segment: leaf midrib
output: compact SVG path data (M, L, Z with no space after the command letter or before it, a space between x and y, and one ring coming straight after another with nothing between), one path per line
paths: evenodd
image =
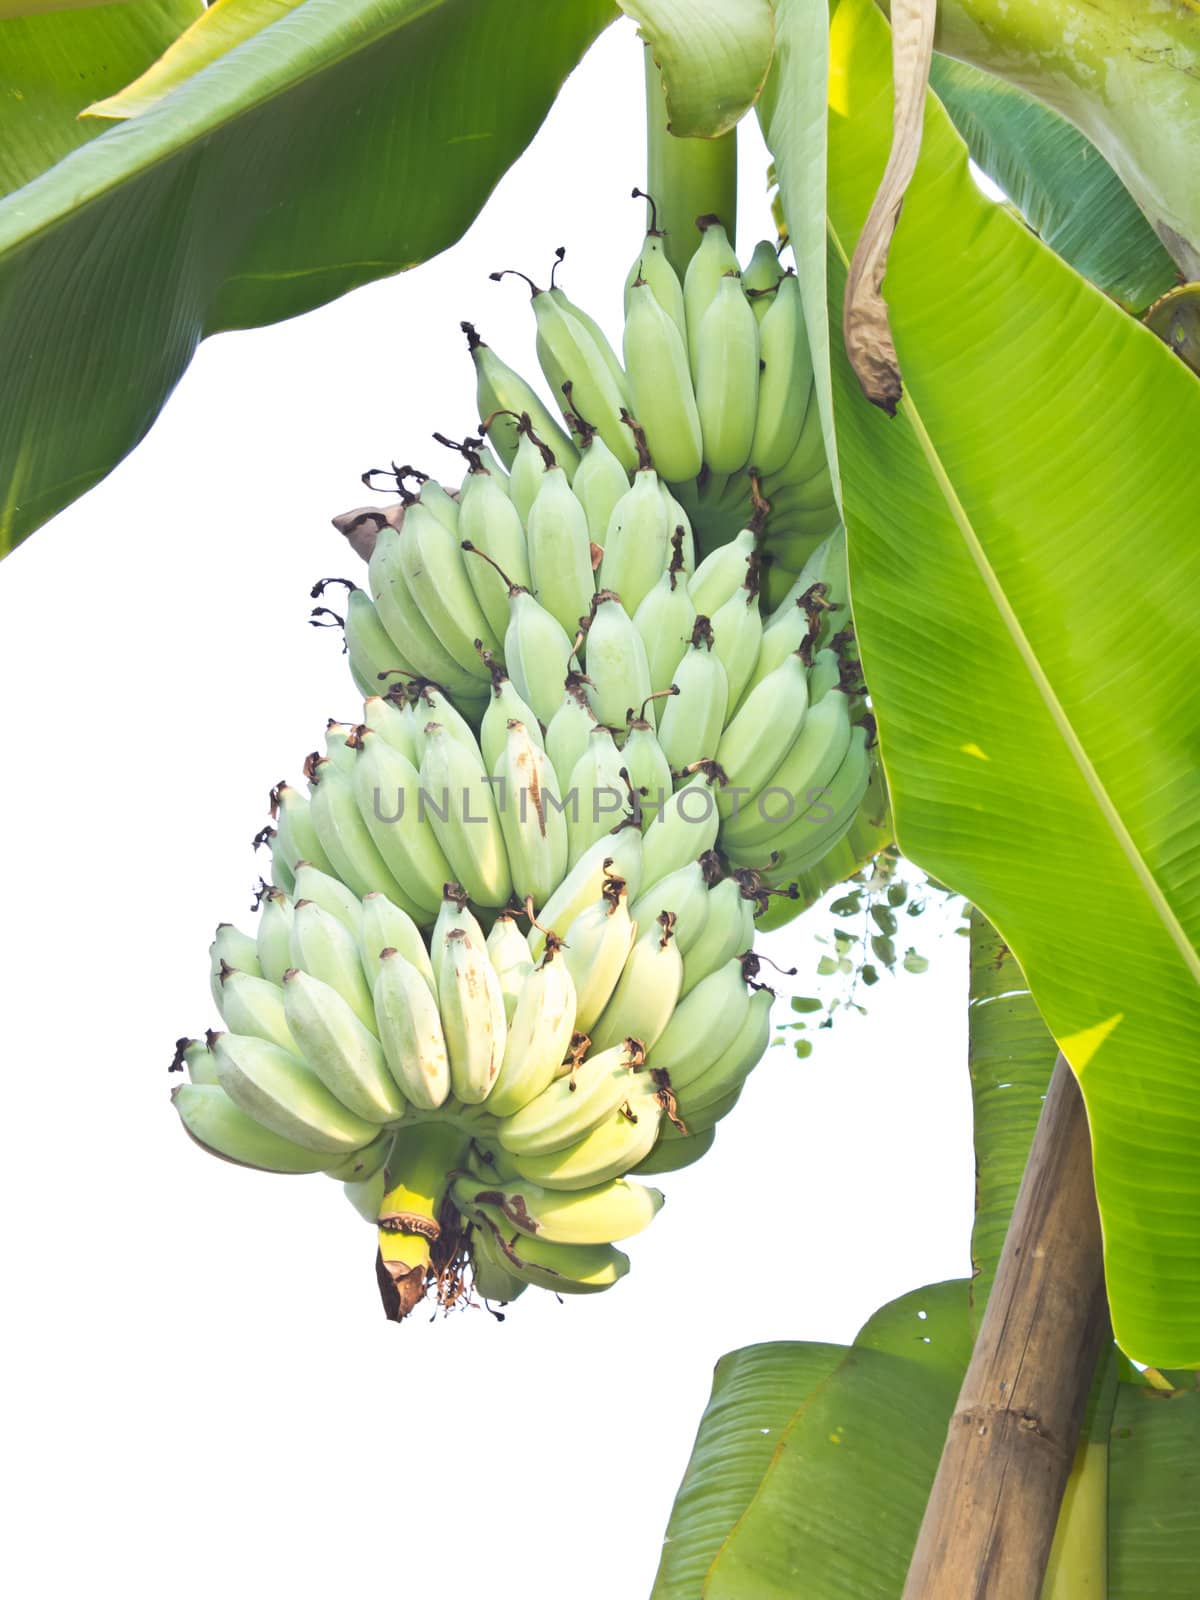
M1098 808L1194 980L1200 985L1200 958L1122 818L1043 668L988 558L981 541L926 428L918 408L906 384L899 407L911 427L922 454L981 577L998 614ZM827 221L828 234L845 268L850 260L831 217Z

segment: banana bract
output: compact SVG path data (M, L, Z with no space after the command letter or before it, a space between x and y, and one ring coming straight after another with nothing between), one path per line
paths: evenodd
M271 790L271 875L253 932L221 925L210 949L210 981L223 1026L178 1045L173 1103L191 1139L223 1160L275 1173L333 1175L377 1233L377 1276L388 1315L400 1320L430 1294L446 1307L471 1294L505 1302L532 1285L562 1293L598 1292L620 1280L629 1263L617 1244L649 1225L663 1197L630 1174L670 1172L702 1157L769 1042L771 991L756 982L755 919L783 920L816 867L857 824L873 769L850 620L844 555L821 439L797 285L762 245L745 280L719 227L711 223L682 285L652 233L629 274L621 360L594 321L557 289L533 290L539 360L564 418L561 427L533 388L468 329L486 440L465 440L466 475L456 493L399 468L400 506L336 519L368 566L340 615L351 674L365 698L357 724L332 723L296 781Z

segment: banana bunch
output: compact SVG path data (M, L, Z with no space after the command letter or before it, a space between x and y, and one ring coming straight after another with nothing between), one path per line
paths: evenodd
M210 948L211 989L225 1028L179 1042L174 1067L188 1073L172 1100L193 1140L227 1161L278 1173L324 1172L341 1180L355 1207L378 1225L380 1281L392 1315L404 1316L434 1284L444 1304L462 1292L467 1265L481 1294L507 1299L529 1283L576 1293L607 1287L628 1267L616 1244L651 1221L662 1196L629 1181L631 1171L668 1172L700 1157L766 1046L770 992L754 986L753 922L766 897L754 874L727 873L707 834L677 816L646 837L637 825L620 826L554 867L504 909L474 905L467 889L446 878L429 932L378 880L379 867L362 850L372 834L354 800L357 771L380 739L392 753L415 711L380 704L373 725L328 728L327 754L309 759L315 788L308 801L285 784L273 791L279 825L272 843L286 886L265 888L254 935L223 923ZM540 763L519 764L540 748L509 718L497 763L536 795ZM438 707L444 722L423 729L430 750L475 737ZM467 785L461 798L470 807L487 791ZM418 827L429 848L437 846L436 826ZM476 868L487 853L471 846Z
M612 460L631 474L647 463L629 421L635 417L652 465L690 515L701 555L729 541L759 501L750 484L756 479L771 510L764 529L764 548L772 558L766 582L769 601L777 600L813 548L839 521L826 453L797 278L781 268L773 245L762 240L743 270L718 219L698 217L701 238L681 282L667 256L652 201L650 227L626 278L620 359L595 321L551 281L548 290L529 283L539 365L574 440L558 424L533 389L468 328L468 340L476 369L478 408L497 452L516 478L523 473L521 440L512 418L526 412L558 441L554 448L567 473L610 476Z

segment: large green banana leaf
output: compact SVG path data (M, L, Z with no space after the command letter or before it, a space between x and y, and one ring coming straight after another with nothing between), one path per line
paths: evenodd
M1175 285L1176 266L1116 173L1091 142L1066 119L1013 84L961 62L935 54L930 81L981 168L1000 186L1038 235L1068 263L1128 309L1138 313Z
M0 202L0 547L4 551L108 471L144 433L205 333L291 317L367 281L427 259L460 236L510 162L527 144L566 74L616 9L604 0L304 0L144 112L62 153L76 109L55 81L7 108L5 134L28 147L23 160L46 169ZM96 62L106 41L126 38L134 12L177 14L139 3L0 23L0 61L8 57L8 42L41 21L78 32ZM89 99L118 87L108 79L92 84ZM148 65L124 47L132 76Z
M1056 1052L1011 953L977 911L972 912L969 1029L977 1182L973 1284L945 1283L901 1297L873 1316L850 1347L777 1343L742 1349L722 1358L667 1530L652 1600L898 1600L978 1321L994 1272ZM1107 1593L1111 1600L1182 1600L1193 1593L1200 1557L1200 1392L1190 1374L1155 1375L1155 1388L1129 1368L1114 1386L1115 1370L1100 1383L1089 1414L1090 1439L1071 1482L1054 1559L1059 1568L1042 1600ZM1108 1591L1080 1585L1108 1559Z
M894 421L867 404L834 339L834 384L855 621L878 717L899 845L909 858L980 906L1018 958L1044 1017L1081 1080L1091 1127L1114 1328L1127 1353L1160 1366L1200 1365L1200 795L1196 735L1200 722L1200 523L1193 465L1200 428L1200 381L1153 336L1063 264L1005 209L984 199L968 174L966 151L943 110L930 102L920 163L903 208L884 287L905 381L905 399ZM890 142L891 74L888 24L866 0L842 0L832 18L829 198L834 306Z

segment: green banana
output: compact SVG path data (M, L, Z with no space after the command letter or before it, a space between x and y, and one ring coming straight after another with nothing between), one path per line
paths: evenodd
M695 1163L707 1153L715 1139L715 1125L702 1132L681 1135L670 1121L665 1121L656 1143L648 1155L631 1170L631 1176L654 1176L680 1170Z
M636 1089L635 1073L642 1060L643 1052L625 1041L587 1056L569 1075L555 1078L538 1095L500 1123L495 1135L502 1147L514 1156L549 1154L565 1149L608 1120Z
M400 543L400 567L412 595L432 631L464 672L486 680L488 673L475 652L475 640L480 639L488 650L499 651L501 641L492 631L472 588L463 558L460 536L419 503L409 506Z
M312 900L338 919L357 938L362 922L362 905L360 899L337 878L306 861L297 861L293 900Z
M389 636L404 643L397 646L422 676L440 684L466 704L483 699L484 688L471 664L458 662L429 625L410 591L401 560L402 540L394 528L386 525L379 530L368 567L369 586L379 616Z
M290 929L288 967L295 967L335 989L347 1003L360 1021L369 1028L374 1024L374 1012L370 993L358 951L358 941L339 920L313 902L302 901L295 904Z
M438 979L438 1000L449 1058L451 1083L455 1096L465 1104L477 1104L486 1099L496 1080L504 1055L506 1036L505 1008L499 981L489 961L483 941L473 941L462 929L453 929L446 935Z
M563 813L559 782L543 750L522 721L509 721L506 744L492 772L497 786L497 806L514 892L521 903L531 896L536 905L548 898L567 870L569 822Z
M363 724L393 749L415 765L419 759L416 732L416 723L412 708L406 696L402 704L387 696L374 694L364 699Z
M832 689L810 707L800 730L766 788L722 826L722 849L740 862L761 859L781 833L819 797L817 791L827 786L842 763L850 742L850 701L844 693Z
M293 1053L301 1054L287 1022L282 994L279 986L265 979L226 966L222 969L218 1007L228 1029L234 1033L266 1039Z
M689 1114L696 1116L722 1101L729 1094L740 1089L747 1075L762 1058L769 1044L771 1029L771 1012L774 996L768 988L755 990L750 998L745 1017L740 1028L724 1051L677 1096L677 1110L690 1129Z
M362 729L359 738L359 753L353 776L353 797L371 838L394 883L402 887L400 896L388 893L388 898L416 922L427 923L440 902L442 885L455 874L426 815L422 776L410 759L369 729Z
M435 986L430 958L415 920L380 892L374 892L363 898L359 939L359 952L365 977L372 986L378 975L383 950L392 948L418 969L432 992Z
M379 611L367 592L357 586L348 594L344 633L347 654L351 669L363 688L364 696L377 692L383 674L397 670L416 671L411 661L396 644L382 621Z
M586 679L578 673L569 673L566 678L563 698L547 724L545 739L546 752L561 783L563 777L568 778L575 765L586 749L592 732L597 725L597 719L588 701Z
M667 1074L677 1097L725 1052L737 1036L745 1020L749 1007L749 997L740 961L732 959L702 980L690 993L681 998L671 1018L650 1055L649 1065L656 1074Z
M662 305L648 282L639 278L629 290L623 349L629 380L633 410L645 432L647 444L656 469L663 477L677 482L697 477L704 460L701 420L693 387L684 337L670 313Z
M716 884L710 891L709 914L699 935L686 949L681 997L688 995L698 984L732 960L750 950L753 945L755 900L743 887L737 877L730 877Z
M705 463L714 474L732 474L748 464L755 435L759 378L759 327L736 272L723 277L703 318L696 338L696 402L702 427Z
M775 245L767 240L761 240L755 247L750 260L742 272L742 283L760 324L774 302L775 295L783 277Z
M696 219L702 235L700 244L693 254L685 272L683 288L689 359L693 380L698 380L699 334L703 319L715 298L719 287L726 275L740 271L737 258L718 219L713 215Z
M738 704L754 670L762 638L763 626L758 601L758 579L756 565L752 562L746 585L740 589L711 616L713 650L724 666L727 680L727 710L731 711Z
M666 909L656 918L647 922L633 944L613 993L597 1021L589 1031L594 1048L602 1051L617 1046L624 1040L635 1040L647 1051L651 1050L667 1026L679 997L684 965L673 935L674 914Z
M719 816L706 774L701 770L688 779L668 800L645 834L642 858L642 874L645 882L651 885L714 848L717 837ZM631 886L631 893L637 893L636 887Z
M673 322L683 343L686 359L686 316L682 284L664 248L665 232L657 230L653 201L649 201L652 211L652 221L638 254L627 275L624 290L624 313L628 323L636 285L645 283L657 303ZM634 190L634 198L641 197L642 191Z
M528 942L518 927L515 913L503 910L496 919L486 941L488 956L499 981L505 1009L506 1023L511 1027L513 1017L527 981L535 970Z
M634 625L641 638L646 653L651 692L658 695L669 689L692 634L697 614L682 568L682 555L678 548L682 538L676 534L676 552L669 568L663 573L638 606L634 616Z
M487 1110L498 1117L509 1117L538 1097L556 1077L569 1049L576 1022L576 996L571 974L558 946L552 945L538 967L529 975L520 994L507 1033L499 1073L486 1099Z
M516 423L521 414L528 414L538 434L552 450L557 460L571 477L577 467L579 457L570 439L534 391L519 374L502 362L480 338L471 324L465 322L460 325L466 335L477 376L477 405L489 439L495 447L505 466L511 469L518 447Z
M553 1152L515 1155L511 1160L519 1176L548 1188L572 1191L593 1187L625 1174L647 1157L657 1138L663 1109L656 1090L648 1088L634 1093L612 1114L572 1144Z
M727 786L717 791L717 804L723 818L758 795L768 784L802 729L809 705L809 672L797 651L791 653L750 691L723 731L715 759L728 778Z
M611 834L613 828L628 811L629 788L622 775L623 761L608 727L599 723L591 734L587 748L570 774L566 794L561 798L566 806L567 862L572 868L596 842Z
M629 489L629 478L624 468L595 431L588 425L583 432L584 443L579 466L572 481L573 491L584 509L592 545L603 549L612 513L617 503Z
M388 947L380 951L373 992L373 1004L382 1047L390 1074L412 1105L425 1111L439 1108L452 1092L449 1059L437 998L424 971L398 950Z
M271 889L265 898L259 924L256 946L258 970L262 976L275 983L281 983L284 971L294 963L290 944L294 912L291 900L279 890ZM255 971L244 959L240 964L243 970Z
M710 908L710 886L709 871L714 863L711 856L702 861L691 861L645 888L630 912L636 924L643 928L655 923L663 913L670 912L674 918L672 929L675 943L680 955L685 958L705 930Z
M208 1152L232 1163L269 1172L301 1174L321 1171L329 1159L328 1154L297 1144L265 1127L237 1106L221 1086L209 1083L182 1083L171 1091L172 1102L189 1136Z
M214 938L209 948L210 972L210 988L215 1004L220 1008L222 991L221 974L225 965L255 976L263 976L257 941L227 922L218 925Z
M375 889L384 892L396 903L406 905L408 898L380 853L356 800L354 775L331 760L324 759L310 765L311 778L310 811L321 845L336 874L359 898ZM404 759L396 754L397 762Z
M725 666L716 651L713 627L709 618L700 614L694 624L690 644L676 670L674 680L676 695L666 700L658 720L658 740L673 769L680 772L697 758L713 759L719 746L729 700L729 685Z
M508 1239L499 1224L504 1220L503 1212L488 1216L488 1208L477 1208L477 1215L483 1220L475 1228L490 1228L509 1274L521 1280L563 1294L598 1292L618 1281L628 1271L629 1259L612 1245L568 1245L552 1243L524 1234Z
M746 583L747 565L755 553L759 537L753 528L745 527L730 542L718 546L707 555L689 579L687 585L689 596L696 611L710 617Z
M620 1179L573 1193L557 1191L519 1180L496 1187L462 1175L455 1180L451 1193L456 1206L469 1214L478 1211L493 1221L503 1234L509 1227L552 1244L581 1245L610 1244L633 1236L647 1227L661 1208L664 1198L660 1191Z
M603 1011L617 985L636 936L636 924L631 918L625 886L620 879L609 879L601 896L586 906L571 921L562 944L563 959L573 981L576 1002L575 1025L579 1032L588 1034Z
M545 472L529 512L526 535L532 589L540 602L570 635L578 628L580 618L588 613L595 587L593 575L590 536L585 511L561 468L556 466Z
M758 473L765 476L780 470L790 458L798 442L813 393L812 365L798 281L792 274L782 279L772 302L759 324L761 366L755 429L749 459Z
M524 724L530 737L540 750L545 750L546 746L538 720L532 709L520 695L499 663L493 660L489 663L492 674L492 693L480 724L479 745L486 770L493 773L507 743L509 724L515 720Z
M614 507L606 534L603 557L598 574L598 589L616 593L630 617L670 563L672 529L667 504L660 491L658 475L651 466L643 463L635 474L632 486Z
M281 1138L315 1151L338 1153L351 1151L373 1142L378 1130L375 1124L355 1115L336 1098L302 1059L263 1039L221 1033L209 1038L221 1087L238 1108Z
M599 723L618 729L624 728L628 712L642 707L652 692L646 650L626 608L617 594L602 588L594 595L586 636L587 699ZM648 720L653 721L653 704L648 707Z
M429 822L456 879L480 906L501 906L509 899L513 885L495 800L478 748L473 756L439 724L426 725L426 746L419 774Z
M505 489L491 472L473 469L465 476L461 499L458 530L461 539L487 554L496 565L468 560L465 564L470 584L494 637L503 639L508 620L508 584L496 569L500 568L514 582L529 588L531 581L525 533L521 517Z
M388 1069L382 1046L335 988L294 967L284 975L283 1003L289 1029L305 1062L343 1105L367 1122L388 1123L400 1120L408 1106Z

